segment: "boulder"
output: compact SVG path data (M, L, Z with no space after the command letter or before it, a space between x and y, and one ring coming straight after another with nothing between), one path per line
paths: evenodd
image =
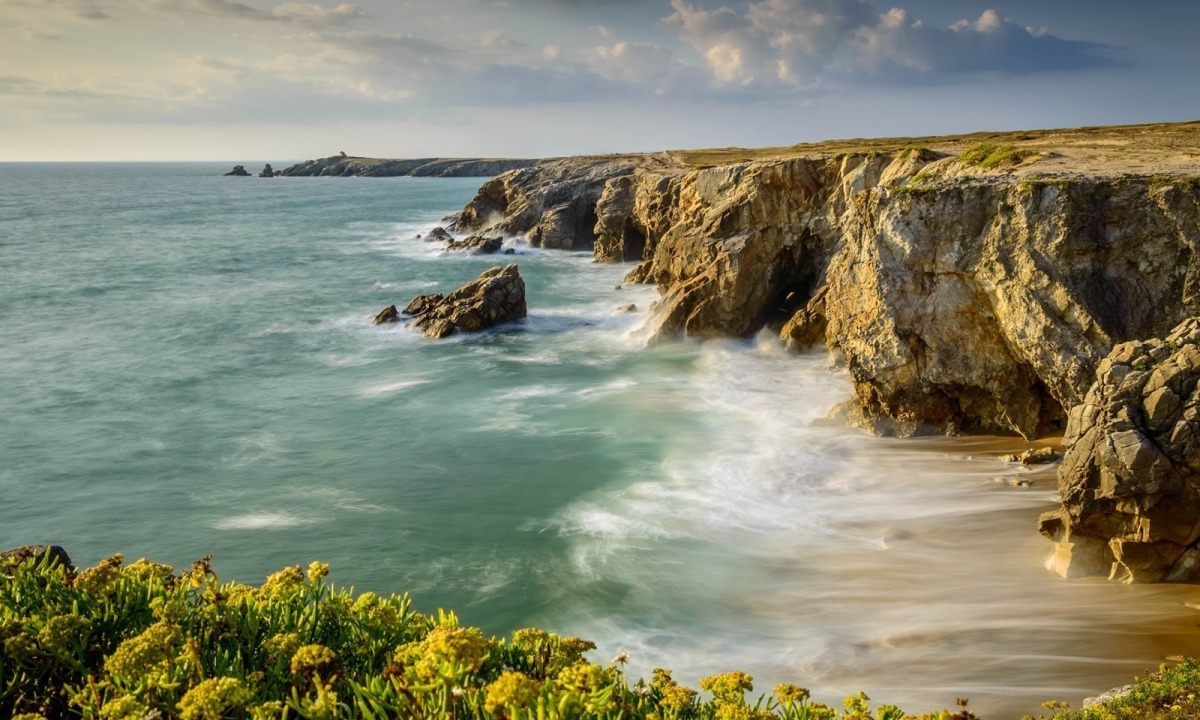
M1099 365L1084 401L1071 409L1064 441L1065 455L1058 474L1062 507L1039 518L1039 530L1057 545L1048 567L1067 577L1102 575L1121 582L1200 581L1200 375L1200 317L1183 321L1166 338L1119 343Z
M232 170L223 176L237 176L246 177L250 176L250 174L243 165L235 165Z
M56 545L30 545L0 552L0 570L9 562L18 562L31 558L47 558L50 562L58 564L69 570L74 570L73 562L63 547Z
M436 294L417 295L404 309L404 313L413 317L413 325L431 337L443 338L457 330L461 332L476 332L501 324L518 320L525 317L527 313L524 282L515 263L502 267L496 266L484 271L478 278L462 286L447 296Z
M503 238L496 236L488 237L481 234L474 234L460 240L450 240L447 246L447 250L467 252L473 254L493 254L499 252L503 245Z
M628 314L638 312L638 306L635 304L629 304L618 308L618 313L624 314Z
M435 227L426 234L423 239L428 242L440 241L447 242L452 242L454 239L444 227L438 226Z
M274 177L276 173L272 168L272 167L269 163L265 165L263 170L259 173L258 177Z
M1017 463L1024 465L1041 465L1051 463L1059 459L1059 454L1049 447L1042 447L1027 450L1021 453L1006 455L1001 458L1004 462Z
M375 316L373 324L377 326L379 325L396 322L399 318L399 312L396 306L393 304L385 308Z

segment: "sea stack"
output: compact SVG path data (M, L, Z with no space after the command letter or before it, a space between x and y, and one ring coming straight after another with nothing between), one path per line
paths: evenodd
M463 285L448 296L437 294L417 295L404 309L404 314L413 316L413 325L431 337L444 338L457 330L461 332L475 332L523 318L527 315L525 284L515 263L502 267L496 266L486 270L476 279Z
M232 170L223 176L233 176L246 177L250 176L250 174L243 165L235 165Z

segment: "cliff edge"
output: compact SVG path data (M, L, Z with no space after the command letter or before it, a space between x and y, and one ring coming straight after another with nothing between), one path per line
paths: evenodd
M401 176L424 177L490 177L516 169L534 166L541 161L533 159L423 158L419 159L387 159L358 157L339 155L297 163L277 172L277 176L336 177L394 177Z
M657 333L742 337L770 326L797 350L819 343L842 356L854 381L856 398L844 408L847 419L886 435L974 431L1014 433L1029 439L1062 432L1068 410L1083 400L1099 362L1117 342L1163 335L1200 307L1200 123L830 143L753 151L737 149L561 159L506 173L487 182L453 222L457 230L521 237L534 246L592 250L599 261L637 261L628 280L656 283L661 295L654 316Z

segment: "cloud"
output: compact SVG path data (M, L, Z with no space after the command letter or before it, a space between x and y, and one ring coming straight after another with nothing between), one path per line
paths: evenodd
M686 0L671 0L674 13L659 22L700 54L718 88L800 88L832 75L889 74L893 79L938 74L956 75L985 72L1017 74L1116 66L1124 63L1115 49L1105 45L1064 39L1051 34L1044 28L1026 28L1003 18L994 10L987 10L974 22L963 20L947 28L929 27L900 7L879 15L871 0L761 0L748 2L741 11L727 6L707 10Z
M659 45L648 43L619 42L611 46L602 46L583 51L589 70L605 80L632 87L648 89L658 93L663 93L670 89L669 83L673 75L682 68L669 49Z
M352 19L365 16L365 11L357 5L342 3L330 8L314 3L303 3L289 2L278 5L268 11L259 9L250 5L232 0L137 0L140 4L151 9L166 12L203 15L261 22L276 22L317 28L341 25Z
M42 9L51 8L63 10L79 18L91 20L104 20L110 18L109 9L113 3L102 0L0 0L0 7L16 7Z
M1050 34L1045 28L1027 28L1003 18L994 10L987 10L974 22L962 20L947 28L932 27L912 18L906 10L894 7L873 26L857 28L851 41L867 68L876 71L900 68L926 73L952 73L995 72L1017 74L1116 66L1126 64L1114 48L1095 43L1063 39Z

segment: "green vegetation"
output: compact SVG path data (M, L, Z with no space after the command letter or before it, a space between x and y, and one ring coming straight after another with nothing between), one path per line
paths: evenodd
M531 628L514 632L509 638L488 638L477 628L462 626L453 613L421 614L411 609L409 596L356 595L325 582L330 567L316 561L305 571L293 566L271 575L260 588L220 582L207 557L183 572L142 559L127 566L119 554L81 572L62 566L50 555L19 554L0 558L0 716L24 720L79 717L99 720L285 718L412 718L419 720L914 720L894 705L872 707L865 693L847 697L839 710L812 700L803 687L785 683L754 699L753 678L736 670L700 680L705 697L673 680L670 670L656 669L650 679L630 683L623 672L624 654L603 667L584 658L595 643ZM1107 714L1059 712L1055 720L1093 720L1194 717L1200 707L1193 694L1200 668L1187 662L1143 683L1134 694L1105 708ZM957 710L923 715L918 720L977 720L961 699Z
M984 142L969 147L959 155L959 160L965 164L979 167L983 169L995 169L1019 164L1028 155L1012 145L1000 145Z
M1054 720L1189 720L1200 717L1200 661L1188 659L1175 666L1161 666L1158 672L1148 678L1139 680L1132 688L1129 693L1096 707L1091 707L1078 711L1070 711L1061 703L1045 703L1046 707L1056 711L1050 717Z

